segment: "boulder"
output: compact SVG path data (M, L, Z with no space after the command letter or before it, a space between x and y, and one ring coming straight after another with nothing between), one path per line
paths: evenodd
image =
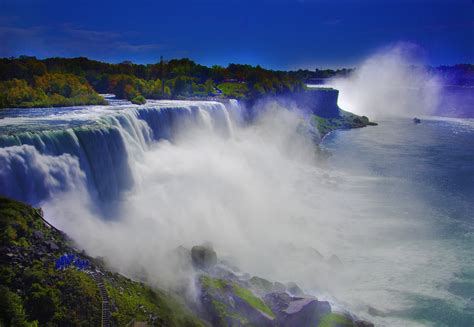
M213 326L243 326L247 325L260 326L274 326L275 317L273 311L264 303L265 302L250 290L235 282L222 279L213 278L203 274L199 279L198 285L200 289L202 307L204 314L211 322Z
M286 287L283 283L277 282L276 281L273 285L273 287L272 291L275 292L281 293L286 292L287 288Z
M193 246L191 250L191 256L194 267L205 270L209 269L216 265L217 261L217 255L215 251L211 248L206 246Z
M331 309L330 304L326 301L319 301L313 297L293 297L285 293L270 293L264 299L266 304L270 307L277 317L276 325L281 326L317 326L323 318L325 316L331 313Z
M257 294L264 295L273 291L273 283L265 279L260 277L254 276L249 280L249 284L250 286Z
M284 326L315 326L319 325L320 320L327 314L331 312L330 304L326 301L319 301L315 299L307 298L302 298L304 299L296 300L291 302L286 310L283 311L287 314L284 321Z
M213 265L212 269L208 270L208 272L212 277L222 279L229 281L240 281L239 277L231 270L226 266L221 264L218 264L214 266Z
M267 294L264 298L265 303L268 305L277 316L277 318L280 316L289 305L293 298L289 294L285 293L269 293L271 294Z

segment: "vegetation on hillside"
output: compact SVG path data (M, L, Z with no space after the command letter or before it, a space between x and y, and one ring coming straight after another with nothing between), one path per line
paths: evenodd
M5 81L0 81L0 107L45 107L68 106L92 104L106 104L106 101L92 89L88 82L83 79L71 74L63 74L53 73L34 77L31 83L25 80L19 79L13 79Z
M313 127L317 129L321 136L324 136L331 132L335 130L346 129L359 128L371 125L377 125L377 123L371 122L369 120L366 116L360 116L341 110L341 116L333 118L324 118L313 114L310 123Z
M158 325L175 326L202 326L201 321L189 313L185 307L171 295L148 287L141 283L132 281L119 274L107 272L98 261L88 257L83 253L77 253L71 246L70 242L64 234L48 225L42 220L38 210L16 201L0 197L0 326L101 326L102 301L97 284L87 271L81 271L71 267L64 270L57 270L55 266L56 259L66 253L71 253L90 262L90 269L101 271L111 304L111 318L115 325L124 326L132 320L148 322L150 326Z

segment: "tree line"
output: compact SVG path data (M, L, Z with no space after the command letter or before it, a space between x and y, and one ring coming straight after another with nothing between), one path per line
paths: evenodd
M261 67L244 64L230 64L226 67L216 65L211 67L201 65L187 58L165 61L161 60L153 64L135 64L129 61L113 64L92 60L84 57L74 58L55 58L39 59L28 56L21 56L17 58L0 58L0 108L11 107L44 107L95 104L105 104L106 102L100 94L114 94L117 98L130 100L135 103L143 103L148 99L174 99L220 97L244 99L254 99L264 95L274 95L302 91L306 83L315 80L351 74L352 69L340 69L336 70L326 69L287 71L268 70ZM437 68L443 73L458 76L460 72L472 76L472 65L457 65L457 66Z
M304 80L316 76L326 77L334 75L337 71L300 71L293 72L268 70L261 67L242 64L230 64L226 67L216 65L211 67L198 64L187 58L166 61L162 60L153 64L135 64L128 61L117 64L101 62L82 57L76 58L55 58L39 59L27 56L21 56L17 58L0 58L0 107L46 107L91 104L104 104L105 100L99 94L114 94L117 98L130 100L135 103L143 103L148 99L170 99L224 97L246 99L256 98L260 96L300 91L304 89Z

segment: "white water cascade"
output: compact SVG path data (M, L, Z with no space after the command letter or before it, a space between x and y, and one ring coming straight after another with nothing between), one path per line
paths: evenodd
M218 133L226 138L232 134L232 124L239 119L238 104L234 102L228 103L228 108L223 103L207 101L155 101L143 107L129 106L79 108L59 116L53 108L48 116L27 115L13 118L5 118L0 121L0 193L7 196L36 205L50 197L56 192L63 191L85 184L92 198L107 202L119 198L122 192L131 188L135 182L132 170L133 161L138 160L153 142L164 139L172 141L176 130L196 126ZM31 127L18 132L11 127L21 125ZM69 121L69 125L63 126L58 121Z

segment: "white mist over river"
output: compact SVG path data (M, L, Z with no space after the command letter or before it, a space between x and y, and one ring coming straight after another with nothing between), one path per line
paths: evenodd
M360 115L366 115L374 119L390 116L401 117L399 116L430 115L436 113L442 97L442 83L438 76L429 72L428 68L416 54L416 47L411 44L400 43L382 49L362 62L352 74L343 78L335 78L330 81L331 85L340 91L339 104L341 108Z

